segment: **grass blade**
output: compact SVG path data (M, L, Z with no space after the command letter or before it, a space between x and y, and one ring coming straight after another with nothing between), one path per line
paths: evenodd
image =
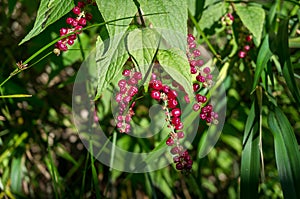
M293 130L287 118L284 114L279 108L275 107L274 111L270 111L268 118L268 122L270 129L273 134L274 138L275 150L275 154L278 171L279 176L283 192L285 198L300 198L300 156L299 147Z

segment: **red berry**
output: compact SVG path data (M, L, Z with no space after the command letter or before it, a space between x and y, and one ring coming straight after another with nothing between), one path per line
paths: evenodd
M67 51L68 49L68 48L64 43L60 43L59 42L58 47L61 51Z
M138 93L138 88L134 86L133 86L129 88L128 93L129 96L133 96Z
M136 85L137 83L137 79L136 79L133 77L129 79L128 82L129 85Z
M234 21L234 16L230 13L228 13L227 16L231 21Z
M181 123L180 118L176 117L173 117L171 121L171 123L175 126L180 124Z
M193 86L194 93L195 92L197 92L199 90L200 86L198 83L194 83Z
M122 94L120 93L117 94L115 100L116 98L116 102L121 102L122 98Z
M205 77L200 75L200 74L196 76L196 80L203 83L204 81L205 83Z
M190 67L191 74L196 74L197 73L197 69L194 67Z
M181 110L178 108L176 108L172 110L171 113L173 117L180 117L181 114Z
M175 108L178 104L177 100L173 98L172 98L168 100L168 107L171 108Z
M197 64L196 60L191 60L190 62L190 66L193 67L195 67Z
M189 49L191 49L196 48L196 44L194 43L190 43L189 45Z
M170 137L166 140L166 144L169 146L172 146L174 144L174 140Z
M81 30L83 27L79 25L78 24L75 28L76 31ZM80 31L78 32L76 32L76 34L80 34L82 32Z
M175 99L178 95L176 91L174 90L170 90L167 95L169 99Z
M86 24L86 19L84 18L80 18L78 22L80 25L85 26Z
M177 125L175 125L175 129L178 130L184 129L183 128L183 123L181 122Z
M160 99L160 95L161 95L159 91L155 90L152 90L150 95L151 95L152 98L156 100L159 100Z
M169 86L165 85L163 86L162 87L162 91L167 94L170 90Z
M176 164L176 169L179 170L183 170L184 166L183 164L179 162L179 163Z
M252 40L252 36L251 35L247 35L245 39L247 43L248 42L251 42Z
M162 87L162 82L159 80L152 80L150 83L150 85L153 89L158 90L160 90Z
M73 20L72 25L73 27L77 27L78 25L78 21L77 20Z
M186 103L190 103L190 100L188 95L186 95L185 94L184 99Z
M79 7L77 6L75 6L72 11L73 11L74 14L79 15L81 11Z
M74 40L70 40L70 38L67 42L70 46L74 44Z
M92 19L92 14L88 13L86 13L85 16L86 20L91 21Z
M71 40L75 40L77 38L76 34L73 34L68 37L70 41Z
M66 19L66 23L68 24L72 24L74 20L73 18L69 17Z
M179 148L176 146L172 148L170 152L174 155L179 153L180 149L179 151Z
M211 70L210 69L209 67L205 67L203 70L203 71L205 74L209 74Z

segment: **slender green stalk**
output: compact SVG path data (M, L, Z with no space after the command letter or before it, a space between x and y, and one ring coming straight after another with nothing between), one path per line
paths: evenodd
M221 56L218 54L206 36L200 27L198 23L194 17L191 13L189 9L188 13L189 17L196 28L199 34L201 35L208 46L209 48L216 57L218 60L222 62Z

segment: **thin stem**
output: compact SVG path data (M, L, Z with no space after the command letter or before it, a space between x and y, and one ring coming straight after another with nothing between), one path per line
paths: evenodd
M198 23L194 17L191 13L189 9L188 12L189 17L196 28L198 32L203 38L206 43L212 52L216 57L218 60L222 62L221 56L218 54L206 36L200 27Z

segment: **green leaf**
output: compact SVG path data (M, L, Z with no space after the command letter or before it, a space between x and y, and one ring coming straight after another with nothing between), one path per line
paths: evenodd
M136 29L129 33L129 34L127 38L127 46L129 54L133 57L133 60L138 71L142 73L143 77L148 79L143 84L148 85L150 79L151 69L152 63L159 45L161 36L154 30L152 29Z
M299 148L296 137L287 117L284 114L278 107L275 107L273 111L270 111L268 118L268 123L271 131L274 137L275 152L276 162L278 170L278 173L280 180L283 192L285 198L296 198L294 199L300 198L300 155Z
M33 37L36 36L46 29L47 27L59 19L67 13L75 6L73 1L67 0L41 0L41 3L38 10L37 15L33 29L29 32L26 36L19 44L20 45L29 40Z
M226 12L225 4L222 2L216 4L208 6L203 12L202 16L199 22L199 25L202 30L206 29L210 29L214 24L214 23L219 22L221 18Z
M253 87L252 85L252 90L254 90L259 82L259 80L262 74L262 71L267 67L267 63L268 63L273 54L270 49L269 40L269 35L266 35L263 42L261 46L257 57L255 73L254 78Z
M300 48L300 37L295 37L297 38L290 38L289 41L289 47L292 48Z
M10 178L11 176L11 188L14 193L22 194L22 185L23 171L24 161L22 161L22 157L21 156L17 158L13 158L12 160L11 173Z
M277 38L278 43L277 50L280 64L281 64L283 75L286 81L287 85L298 105L300 104L300 97L299 88L297 85L294 75L294 70L293 66L291 62L289 50L288 41L288 19L283 19L280 21L279 28Z
M159 62L165 71L175 80L184 88L186 93L189 95L190 99L194 98L193 97L192 83L191 79L190 68L189 63L186 56L181 50L173 48L174 49L166 50L159 50L157 54L157 58Z
M109 0L96 0L97 5L100 12L104 20L104 21L108 21L125 17L134 16L137 12L137 8L133 1L131 0L117 0L113 1ZM106 25L109 35L109 37L122 33L124 33L127 29L132 20L133 19L125 19L117 22L108 24Z
M252 198L258 198L258 187L259 181L260 165L259 142L259 121L257 117L259 114L257 105L254 101L249 113L246 123L244 134L243 143L243 148L241 160L241 177L240 198Z
M241 4L235 4L236 12L237 14L240 18L243 23L253 35L254 37L254 42L256 46L259 46L261 41L261 37L264 25L265 17L265 13L263 8L256 6L245 6Z
M188 9L187 1L177 0L170 1L156 0L150 0L146 1L140 1L140 5L142 10L144 14L157 13L167 13L162 15L152 15L145 18L150 20L154 28L160 29L164 39L168 45L173 46L171 47L176 47L184 51L186 50L187 24L188 16L187 7Z
M120 34L103 43L102 41L98 40L96 44L96 57L95 57L97 68L98 73L97 92L95 99L98 99L102 93L109 85L122 69L123 66L129 57L129 56L126 50L125 43L125 38L124 34ZM110 48L105 52L107 53L103 54L104 45L105 47L109 41Z

